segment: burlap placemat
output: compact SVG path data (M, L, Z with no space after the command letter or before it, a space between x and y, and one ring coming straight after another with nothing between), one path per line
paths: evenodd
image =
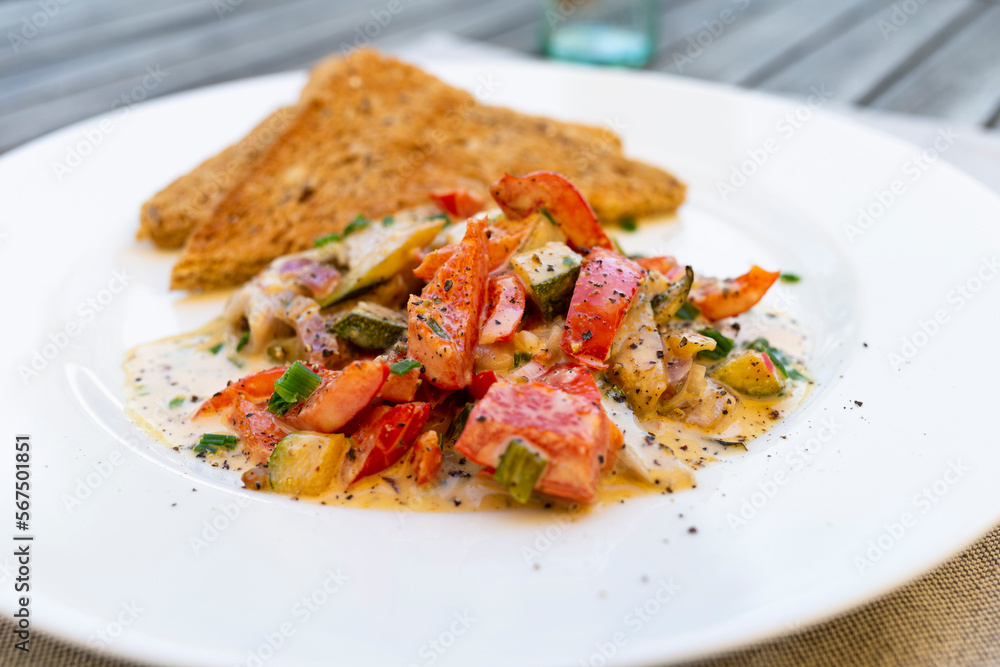
M783 666L869 665L874 666L966 666L1000 665L1000 530L1000 526L966 551L925 576L862 608L837 619L786 637L715 659L691 663L688 667ZM139 663L106 658L74 647L44 634L33 633L29 653L13 648L13 624L5 618L0 624L0 637L4 638L0 651L0 665L43 667L128 667Z

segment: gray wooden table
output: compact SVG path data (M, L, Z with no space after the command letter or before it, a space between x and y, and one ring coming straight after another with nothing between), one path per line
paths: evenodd
M385 11L388 0L292 0L280 3L257 0L11 0L0 3L0 153L52 130L124 103L132 103L222 81L302 67L345 44L351 45L376 12ZM957 123L995 128L1000 120L1000 4L992 0L665 0L660 3L660 46L650 68L791 95L805 95L820 80L841 103L945 119ZM401 8L371 41L387 51L432 31L444 31L526 52L538 51L539 0L398 0Z

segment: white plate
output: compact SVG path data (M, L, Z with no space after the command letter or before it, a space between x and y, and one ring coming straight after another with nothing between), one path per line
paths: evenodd
M692 186L681 223L650 238L626 236L626 246L673 252L707 272L736 275L754 261L803 275L799 285L782 285L769 298L785 301L812 333L811 367L820 383L804 408L743 456L698 472L698 489L668 497L646 497L594 512L567 526L533 513L404 514L322 507L244 491L148 439L121 416L121 360L128 346L195 326L217 313L219 298L185 299L164 290L173 256L133 242L139 206L153 191L241 135L269 110L294 98L303 76L276 76L201 90L142 106L110 122L88 121L33 143L0 160L4 214L0 254L8 304L5 330L7 379L1 391L7 440L22 432L32 434L33 626L118 654L164 664L193 665L277 664L601 665L653 664L721 651L823 619L904 583L953 554L1000 520L1000 495L995 493L1000 453L991 443L998 363L988 344L1000 325L993 262L1000 244L1000 199L940 160L917 167L918 150L805 106L681 79L564 67L498 63L473 67L437 66L434 70L498 103L559 117L615 125L631 154L672 169ZM716 183L754 154L764 165L724 202ZM866 230L849 239L860 206L877 213ZM11 499L13 448L7 449L1 497ZM904 339L916 342L913 357L895 368L889 353L901 353ZM17 366L30 364L35 351L39 374L22 382ZM1 599L5 615L13 606L9 591ZM54 164L73 162L59 180ZM878 197L895 199L878 214ZM113 282L124 269L128 285Z

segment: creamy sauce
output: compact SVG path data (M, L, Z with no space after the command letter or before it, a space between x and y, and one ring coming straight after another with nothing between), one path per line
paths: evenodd
M685 423L678 414L638 420L626 404L605 398L605 410L624 433L626 444L614 468L600 479L595 503L584 508L558 501L534 497L525 505L518 504L490 475L480 473L481 468L450 449L446 452L438 485L430 488L415 485L408 456L381 473L359 480L346 489L333 487L326 495L305 499L322 504L411 511L466 511L529 507L554 507L572 511L587 510L641 495L674 493L695 486L694 470L745 450L746 444L769 429L781 417L795 409L809 391L809 382L789 382L785 395L769 400L753 400L742 396L734 401L721 425L711 433ZM127 410L132 418L161 442L188 456L204 458L206 463L229 472L235 484L252 466L240 448L208 456L191 451L203 433L230 433L225 415L193 418L201 403L228 384L251 373L278 365L264 355L236 354L237 341L220 318L199 331L136 347L125 360ZM783 315L760 308L716 328L738 344L762 336L796 360L806 354L806 338L795 322ZM641 460L648 471L638 475L628 461Z

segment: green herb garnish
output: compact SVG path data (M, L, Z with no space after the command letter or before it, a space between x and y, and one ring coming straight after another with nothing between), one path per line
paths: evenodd
M365 228L371 224L371 220L365 218L360 214L358 214L355 219L348 223L343 232L343 237L345 238L352 234Z
M800 380L811 381L809 377L794 368L790 359L780 350L771 346L765 338L758 338L743 345L747 349L752 349L767 354L782 378L789 378L795 380Z
M554 226L558 226L556 221L546 208L542 207L540 210L541 214Z
M249 331L245 331L241 336L238 342L236 347L236 351L239 352L248 344L250 333Z
M512 370L520 367L526 364L532 360L532 353L525 351L519 351L514 353Z
M620 225L625 231L629 232L633 232L637 230L638 226L634 218L630 217L626 217L620 221Z
M339 233L334 232L320 237L314 240L314 247L318 248L334 242L339 242L343 240L343 236Z
M381 222L383 226L386 227L393 225L395 221L393 215L388 215L384 217Z
M298 361L295 361L274 384L274 392L271 396L268 403L268 411L274 414L283 415L293 406L309 397L322 383L322 377Z
M789 283L796 283L801 281L801 277L796 274L788 273L782 273L779 277L782 282Z
M229 434L208 433L202 435L198 443L193 447L193 451L198 454L205 453L210 454L214 454L220 449L232 450L237 446L238 442L237 436Z
M405 359L389 365L390 371L393 375L405 375L414 369L420 367L421 363L412 359Z
M185 403L186 397L184 396L177 396L170 400L168 404L169 409L175 409Z
M546 469L547 463L546 459L526 446L523 440L516 438L511 438L494 474L494 478L501 484L506 487L514 499L521 503L525 503L530 498L532 491Z
M426 319L428 325L432 332L439 337L446 339L450 339L449 335L433 317L431 317Z
M685 301L673 316L679 319L687 321L692 321L700 315L700 310L693 304L689 301Z
M577 264L572 257L564 256L561 261L566 266L571 268L577 266Z
M220 342L214 345L208 349L213 355L217 355L224 347L224 342Z
M442 212L442 213L437 214L424 218L424 221L438 220L442 220L449 221L450 219L447 213Z
M450 442L454 442L458 440L465 428L469 415L475 404L469 401L457 415L450 425L447 432L444 437L445 441Z
M713 339L717 344L715 349L710 351L702 351L697 354L697 358L715 361L725 358L732 350L734 346L734 341L726 337L716 330L708 328L699 331L698 333Z

